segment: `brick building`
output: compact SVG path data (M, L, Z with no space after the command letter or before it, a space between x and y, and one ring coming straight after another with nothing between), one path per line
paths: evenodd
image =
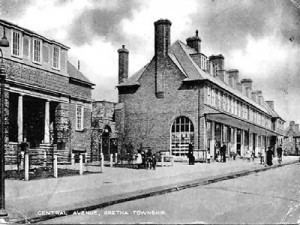
M162 19L154 22L154 56L151 61L132 76L128 77L128 62L129 52L124 46L118 50L119 58L119 82L117 86L119 93L119 102L116 108L116 117L117 129L120 134L119 141L121 149L124 144L131 143L136 148L142 145L150 147L155 151L166 151L175 156L186 156L189 143L193 144L195 150L194 154L196 158L204 157L204 151L209 150L213 158L216 154L217 148L223 142L227 144L228 153L235 152L243 157L248 150L256 153L265 150L267 146L282 142L284 120L274 111L274 101L265 101L262 92L253 88L251 79L239 79L239 71L235 69L226 69L224 57L220 54L207 57L201 50L201 41L196 30L196 35L186 39L186 44L178 40L171 45L171 21Z
M288 155L299 155L300 141L300 133L299 124L296 124L295 121L290 121L289 125L286 129L285 132L284 142L284 146L283 144L284 149Z
M117 153L117 136L115 120L115 107L116 103L107 101L94 101L92 104L92 146L91 159L94 161L100 161L100 153L103 153L105 160L109 160L110 154Z
M71 152L81 152L90 154L91 102L91 93L93 85L79 70L68 61L68 53L69 47L63 44L40 35L27 29L0 19L0 31L2 34L4 28L10 44L9 48L3 48L5 71L6 69L6 91L5 95L6 111L5 115L8 123L6 129L6 164L15 164L17 159L18 144L24 141L28 142L30 146L30 154L32 159L32 163L40 163L42 158L46 156L50 161L53 150L53 145L57 146L57 152L59 161L69 161Z

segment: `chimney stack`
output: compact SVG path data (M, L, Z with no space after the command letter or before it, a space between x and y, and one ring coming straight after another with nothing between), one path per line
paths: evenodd
M295 124L295 130L298 134L299 130L299 124Z
M157 98L164 98L164 70L166 57L168 56L168 52L170 47L171 38L169 37L171 36L170 31L171 22L167 19L160 19L154 23L155 29L155 94Z
M80 60L78 60L78 71L80 71Z
M170 30L171 22L167 19L160 19L154 23L155 29L155 56L158 57L165 57L168 55L168 51L170 46L171 37Z
M195 35L195 36L187 38L186 41L188 46L196 50L197 53L200 53L201 51L201 40L198 35L198 30L196 30Z
M258 102L258 98L257 91L252 91L251 95L253 100L256 102Z
M242 93L248 97L250 97L250 94L252 90L252 80L250 79L243 79L241 80L242 88Z
M259 106L260 105L262 105L264 101L262 93L263 92L259 90L258 92L257 90L257 97Z
M237 84L239 80L239 70L235 69L231 69L227 71L228 75L229 84L231 87L236 89L237 88Z
M224 80L228 80L224 77L226 76L224 66L224 56L221 54L217 55L213 55L209 57L209 61L213 63L217 68L216 67L217 72L217 76L224 82L226 81Z
M292 127L295 125L295 121L290 121L290 122L289 126Z
M125 47L125 45L122 45L122 49L121 47L118 51L119 57L119 75L118 73L119 79L119 84L124 82L128 77L128 58L129 52Z
M266 101L266 102L273 111L274 109L274 101Z

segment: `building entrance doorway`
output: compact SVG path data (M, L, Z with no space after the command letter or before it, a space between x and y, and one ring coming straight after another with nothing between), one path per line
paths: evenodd
M194 127L190 119L186 117L182 116L177 118L176 118L172 125L171 130L171 154L177 156L186 156L188 153L189 144L191 143L194 147Z
M103 131L102 136L102 143L101 141L102 145L102 151L104 158L104 160L109 160L110 158L111 151L110 150L110 140L111 128L107 125L106 125Z

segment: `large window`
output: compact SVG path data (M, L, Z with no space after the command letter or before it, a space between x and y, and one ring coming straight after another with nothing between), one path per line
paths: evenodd
M83 130L83 106L81 105L77 105L76 108L76 130Z
M60 69L60 48L56 46L53 46L53 60L52 58L53 65L52 63L53 68L58 69Z
M33 62L40 63L41 63L41 52L42 48L41 44L42 46L41 40L35 39L33 39Z
M189 118L183 116L176 118L176 119L173 123L171 129L171 151L173 155L179 156L183 156L187 155L188 151L189 143L193 144L194 142L194 128L192 123Z
M21 33L13 30L12 33L12 55L15 56L19 57L23 56L21 55L21 51L22 47L21 49L22 42Z

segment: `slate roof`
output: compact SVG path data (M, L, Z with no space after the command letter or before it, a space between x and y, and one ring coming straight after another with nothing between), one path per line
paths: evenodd
M94 85L96 84L94 84L85 76L72 64L68 61L67 66L67 71L70 77L71 78L72 78L78 81L88 84L92 86Z
M169 53L169 57L174 63L182 72L186 77L183 81L188 81L207 80L226 90L232 94L249 103L257 108L273 117L277 117L281 118L275 111L271 109L267 103L263 102L263 106L259 104L252 99L247 97L238 90L233 88L222 81L218 78L213 76L206 72L201 69L192 58L190 55L198 53L192 48L191 48L179 40L177 40L170 48ZM121 86L140 85L139 80L145 70L149 64L148 64L136 73L128 78L129 79L117 87Z

